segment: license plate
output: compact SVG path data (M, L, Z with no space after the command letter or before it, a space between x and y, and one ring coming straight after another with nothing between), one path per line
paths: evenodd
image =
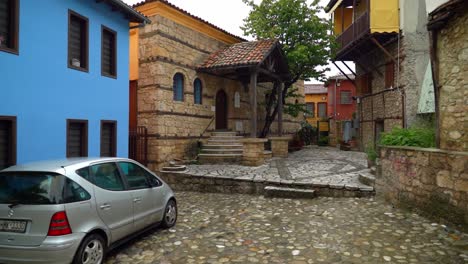
M26 230L27 221L13 220L4 220L0 219L0 232L5 232L24 233Z

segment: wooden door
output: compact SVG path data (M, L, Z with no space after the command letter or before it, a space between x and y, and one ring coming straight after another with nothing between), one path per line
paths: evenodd
M138 112L137 103L137 81L130 81L129 90L129 129L134 131L137 127L137 110Z
M215 111L216 119L216 129L227 129L227 97L226 93L222 90L219 90L216 96L216 107Z

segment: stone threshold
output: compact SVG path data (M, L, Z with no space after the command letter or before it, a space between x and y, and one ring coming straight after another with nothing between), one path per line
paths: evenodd
M370 186L362 186L360 187L351 185L339 184L310 183L298 182L283 179L273 180L246 179L217 176L210 176L194 175L185 173L171 172L161 172L157 174L176 191L190 191L214 193L234 193L247 194L266 195L265 187L270 186L283 187L304 190L313 190L317 196L330 197L370 197L375 195L375 189Z

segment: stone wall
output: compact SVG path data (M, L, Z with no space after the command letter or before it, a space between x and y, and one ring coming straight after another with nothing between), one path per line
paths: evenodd
M154 170L159 169L173 159L182 159L195 158L197 151L197 142L205 129L209 132L214 130L215 124L212 120L215 114L214 110L216 93L221 89L226 92L228 99L228 128L236 132L236 124L241 123L240 134L248 134L250 130L250 111L249 94L239 81L196 72L196 67L201 63L212 53L227 45L223 42L219 41L204 34L181 25L161 15L149 16L153 23L139 30L139 69L138 92L138 126L147 126L149 135L149 167ZM173 77L175 73L182 73L184 77L184 102L173 101ZM271 85L263 83L258 89L258 129L262 128L264 116L263 102L267 91ZM299 127L300 118L295 118L285 115L284 129L285 133L294 133ZM194 104L194 95L193 84L196 77L201 80L203 88L202 104ZM240 108L234 108L234 95L237 91L240 95ZM300 93L304 93L303 82L296 84ZM273 123L271 131L276 132L277 124ZM202 138L206 138L209 134L205 133ZM303 99L298 100L303 104Z
M394 204L418 208L436 218L442 218L454 223L468 225L468 153L462 152L447 151L435 149L426 149L410 147L381 147L380 154L380 167L377 174L376 181L376 186L377 194L383 196Z
M462 15L458 15L452 18L444 28L438 33L437 54L439 65L439 74L440 94L439 99L440 148L444 149L460 151L468 151L468 118L467 114L468 108L467 100L468 96L468 18L468 11Z

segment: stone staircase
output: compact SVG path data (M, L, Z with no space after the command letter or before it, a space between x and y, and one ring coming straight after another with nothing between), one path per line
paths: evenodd
M212 132L210 137L207 142L207 143L202 146L201 152L198 156L200 164L212 164L235 163L240 163L242 160L243 146L241 142L242 136L238 136L236 132L227 131L225 132Z

